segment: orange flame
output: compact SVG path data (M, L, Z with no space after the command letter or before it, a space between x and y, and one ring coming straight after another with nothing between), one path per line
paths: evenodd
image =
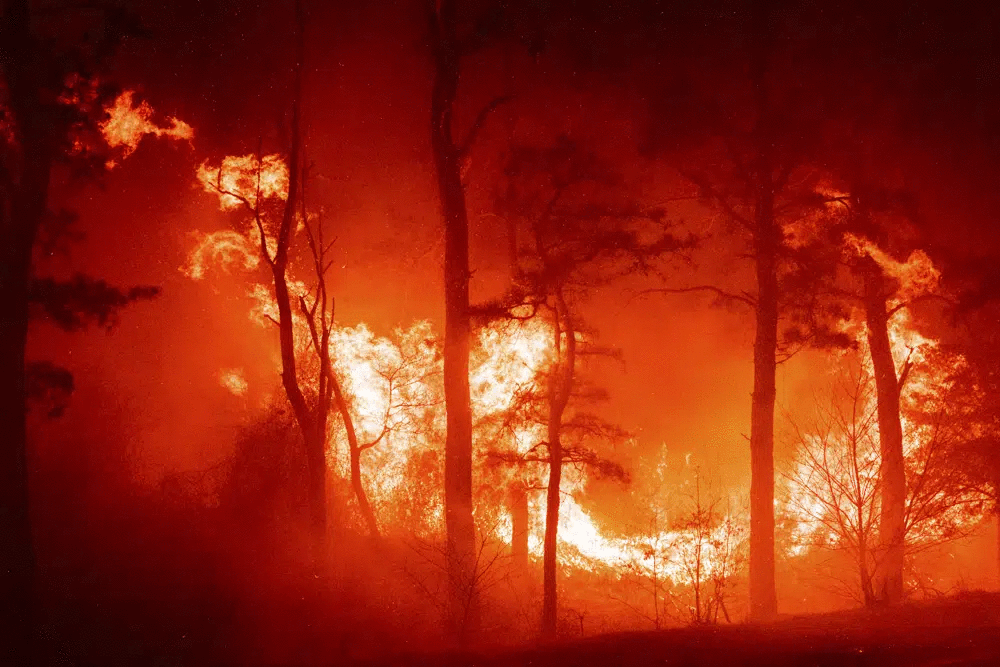
M211 266L216 266L228 271L235 267L250 270L256 269L260 262L259 251L245 236L234 231L228 230L205 234L195 233L198 243L189 255L188 262L180 271L193 280L202 280Z
M914 250L905 262L899 262L868 239L848 233L845 240L847 250L857 256L869 256L881 267L886 274L896 279L901 285L896 297L901 302L921 295L934 293L939 289L940 273L926 253L920 250Z
M189 141L193 139L193 130L190 125L174 117L167 117L167 125L160 125L153 121L154 109L145 101L135 105L133 91L125 91L119 95L111 107L106 109L108 119L99 125L103 137L110 148L123 148L123 157L127 157L135 151L144 136L149 135ZM114 166L113 160L108 166Z
M289 181L288 167L280 155L273 154L261 157L250 155L225 157L217 167L210 167L207 161L198 168L197 177L205 190L219 196L222 210L231 210L244 205L254 211L262 201L268 199L286 200Z

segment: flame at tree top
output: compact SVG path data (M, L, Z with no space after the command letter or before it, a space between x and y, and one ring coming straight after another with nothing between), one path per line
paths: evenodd
M206 161L198 168L197 175L199 181L206 191L218 195L222 210L232 210L244 205L253 211L266 199L286 200L289 183L289 174L287 165L280 155L272 154L261 157L255 155L233 156L226 156L218 166L212 167Z

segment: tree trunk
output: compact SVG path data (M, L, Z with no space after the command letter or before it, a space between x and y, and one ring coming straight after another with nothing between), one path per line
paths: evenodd
M858 562L860 583L862 592L862 597L865 607L873 607L877 601L872 584L872 577L868 567L868 560L869 556L867 542L864 538L859 541L858 556Z
M773 455L778 308L778 291L777 268L781 231L775 219L774 204L772 118L767 91L766 77L770 47L770 8L768 2L760 2L753 13L754 27L756 37L751 58L751 81L754 91L756 111L758 115L754 132L757 151L754 169L755 191L753 238L757 287L756 326L754 345L754 378L752 400L750 438L751 462L749 576L750 618L754 620L765 620L777 615L775 572L774 469Z
M777 615L775 575L774 466L773 458L774 412L776 393L776 365L778 305L777 256L780 232L774 218L774 196L771 183L770 161L762 156L758 174L758 190L755 208L755 254L758 295L756 309L756 332L754 344L754 379L752 399L750 444L751 454L751 513L749 566L750 614L753 620L764 620Z
M906 487L903 448L903 438L899 401L900 395L897 375L888 333L888 317L883 273L877 263L869 257L863 257L860 266L863 281L864 301L869 346L875 376L881 460L880 480L881 484L880 532L884 553L879 584L877 592L888 604L902 601L905 534L905 517Z
M25 390L25 351L28 323L27 277L28 264L21 249L7 246L0 276L0 307L3 313L0 324L0 428L5 435L0 455L0 538L0 597L3 601L0 626L8 629L1 633L11 646L0 645L0 662L7 664L27 664L32 631L34 569L34 555L29 511Z
M468 223L464 188L461 179L461 152L453 137L452 116L459 78L460 54L456 31L456 8L454 0L439 0L431 18L435 69L432 93L431 140L438 180L440 200L445 229L445 251L444 266L445 300L444 381L446 413L445 472L445 510L449 587L449 622L454 636L463 643L478 629L479 595L475 585L475 533L472 497L472 421L469 376L470 341Z
M311 428L311 432L305 443L307 461L309 512L313 551L313 559L318 568L325 562L327 551L328 534L326 486L326 462L325 458L326 440L325 430L316 425Z
M545 637L552 637L556 634L558 613L557 590L557 545L561 479L563 459L561 436L563 418L570 396L575 376L576 342L575 333L566 304L560 291L556 293L555 302L554 343L557 361L550 381L547 432L550 470L546 498L546 520L543 547L543 604L541 624L541 634Z
M288 161L289 172L288 191L276 240L275 254L271 266L278 316L280 357L282 365L282 384L296 418L304 443L308 476L308 498L314 563L319 569L326 556L327 521L326 466L325 451L327 414L321 399L314 408L310 406L299 385L295 352L294 323L292 312L292 299L288 289L287 272L291 240L297 220L296 215L301 194L300 187L302 151L301 115L305 17L301 0L295 2L295 35L296 55L294 63L290 147ZM323 350L319 347L316 354L323 355ZM262 245L262 252L266 253L266 247Z
M550 417L547 431L550 466L546 500L546 520L543 547L543 604L541 624L541 634L545 637L552 637L556 635L558 613L557 604L557 535L559 515L561 475L562 471L562 455L560 439L561 424L559 420L554 420Z
M368 528L370 536L374 538L380 538L380 533L377 521L363 484L360 462L361 450L351 415L347 403L337 379L331 376L335 401L347 434L350 456L350 466L351 484L359 510Z
M0 449L0 606L0 634L4 639L0 645L0 661L9 664L29 664L33 631L35 561L31 529L27 455L25 361L29 316L28 288L32 272L32 253L37 231L46 210L53 159L52 134L55 128L41 98L45 75L36 42L31 32L29 3L25 0L7 2L0 28L0 47L16 143L20 150L7 170L13 181L4 184L8 201L0 201L0 348L0 431L5 439Z
M997 559L996 563L997 575L997 583L1000 588L1000 505L998 505L995 511L996 525L997 529L996 540L996 553Z

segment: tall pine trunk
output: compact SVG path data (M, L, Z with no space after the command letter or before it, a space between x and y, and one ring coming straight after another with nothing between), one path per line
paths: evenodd
M554 345L557 361L550 380L547 431L549 459L549 476L546 497L546 519L543 546L543 603L541 623L541 634L545 637L552 637L556 634L558 615L557 582L557 545L563 453L561 441L563 418L571 393L575 377L576 345L575 330L563 296L558 291L555 300Z
M4 434L0 448L0 618L0 662L7 664L29 664L33 625L35 561L31 529L27 456L26 394L25 356L29 318L29 284L32 272L32 253L38 228L46 210L53 159L53 126L42 101L43 72L37 43L31 31L29 3L25 0L7 2L0 32L0 46L17 153L7 170L10 181L5 193L7 201L0 201L0 336L0 433Z
M7 629L2 633L11 646L0 645L0 662L7 664L26 664L32 630L34 555L30 522L28 489L25 378L25 352L28 324L28 305L27 292L29 265L22 247L6 246L0 273L0 405L0 429L4 435L0 455L0 571L1 626ZM15 217L15 227L20 223Z
M903 437L900 412L900 390L888 332L888 315L884 277L881 267L869 257L863 257L860 266L863 284L863 296L870 352L875 376L881 460L880 481L881 506L880 511L880 535L884 551L876 593L886 602L893 603L902 601L905 539L905 517L906 487L903 448Z
M552 637L556 634L558 617L557 596L557 537L559 514L561 477L562 473L561 420L555 419L550 415L547 427L549 458L549 473L546 500L546 517L543 547L543 603L541 623L541 634L545 637Z
M767 91L766 77L770 44L770 7L762 1L754 10L756 40L751 58L751 77L757 114L754 136L757 153L754 168L754 227L753 238L757 294L755 314L754 367L750 438L751 462L749 575L750 617L754 620L765 620L776 615L774 488L774 410L776 395L776 362L779 303L777 270L781 231L775 219L772 142L773 121Z
M470 336L468 222L464 188L461 179L461 151L453 137L452 118L458 86L461 54L456 32L456 6L454 0L439 0L431 17L435 68L431 104L431 142L438 179L439 195L445 230L445 250L444 267L445 299L444 382L446 414L445 471L445 517L447 536L447 562L449 585L449 622L453 635L463 643L475 632L478 625L479 597L475 582L475 534L472 497L472 420L469 378Z
M777 613L775 573L774 467L774 413L776 394L776 363L778 306L777 253L780 233L774 220L773 201L768 170L761 172L756 210L756 232L755 247L758 294L756 310L756 332L754 344L754 378L752 400L750 445L751 453L751 511L749 573L751 618L758 621L772 617Z

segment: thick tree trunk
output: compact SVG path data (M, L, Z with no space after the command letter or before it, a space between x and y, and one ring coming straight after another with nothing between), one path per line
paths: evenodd
M514 568L522 573L527 566L528 556L529 518L527 490L522 482L514 482L510 492L510 510L512 521L512 544L511 549Z
M308 477L308 493L310 528L313 540L313 560L318 566L325 562L328 549L328 541L326 459L326 438L325 429L317 424L311 428L311 432L305 443Z
M888 316L883 272L876 262L869 257L861 259L860 270L862 274L865 311L869 345L875 377L881 460L880 487L881 498L880 533L884 553L876 593L889 603L900 602L903 597L903 571L904 563L906 486L903 447L903 437L900 413L900 393L896 369L888 333Z
M0 452L0 622L0 662L7 664L29 664L33 625L35 563L30 516L27 450L25 359L29 317L28 289L32 271L32 253L37 231L46 210L53 157L51 134L55 129L41 99L44 74L36 42L31 32L29 3L25 0L7 2L0 28L0 47L18 154L7 169L12 181L5 184L6 201L0 200L0 368L0 433L4 434Z
M28 476L26 461L27 443L25 413L25 351L28 323L27 278L28 265L22 253L8 246L0 276L0 352L0 430L4 434L0 457L0 575L0 609L0 626L6 629L1 634L8 639L0 641L0 664L27 664L25 657L29 652L32 629L34 558L29 512Z
M546 520L543 545L543 603L541 623L541 635L550 638L556 634L558 614L557 601L557 545L562 465L562 453L560 439L560 423L550 418L547 431L550 465L546 501Z
M475 581L475 534L472 497L472 420L469 375L470 340L468 222L464 188L461 179L461 152L453 137L452 117L459 79L460 53L456 32L456 8L454 0L439 0L431 18L435 69L432 94L431 140L438 180L440 202L445 225L445 251L444 266L445 300L444 380L446 412L445 473L445 511L449 584L449 622L454 636L463 643L478 629L479 595Z
M777 270L781 231L775 218L774 201L772 123L766 78L770 48L770 3L762 1L755 6L753 13L755 41L751 55L751 81L758 115L754 132L757 152L754 168L755 190L753 238L757 287L756 326L754 345L754 378L752 400L750 438L751 460L749 586L751 620L765 620L777 615L775 572L774 469L774 409L776 394L776 375L777 329L779 310Z
M758 292L756 311L756 332L754 344L754 379L752 399L750 444L751 454L751 512L749 574L751 619L762 620L775 616L777 612L775 573L774 468L773 456L774 440L774 411L776 395L776 365L778 306L777 258L780 232L774 217L774 197L771 183L770 162L764 157L758 170L758 189L755 214L755 255Z

